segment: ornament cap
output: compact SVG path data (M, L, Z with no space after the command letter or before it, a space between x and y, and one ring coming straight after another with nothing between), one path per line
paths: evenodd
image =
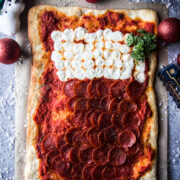
M12 39L8 38L2 38L4 39L0 39L0 62L4 64L11 64L15 62L19 59L21 52L20 47L16 41Z

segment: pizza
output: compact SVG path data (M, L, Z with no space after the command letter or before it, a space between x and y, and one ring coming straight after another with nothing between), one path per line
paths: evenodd
M156 52L149 52L151 47L145 44L150 42L149 37L155 38L157 34L157 27L158 21L156 12L149 10L100 10L72 7L56 7L41 5L32 8L29 13L28 22L28 34L32 49L33 59L31 75L31 81L28 100L28 109L27 116L28 122L26 156L25 179L28 180L36 179L47 180L68 180L73 179L98 180L102 179L111 180L134 180L138 179L145 180L151 180L156 179L157 139L157 112L153 85L156 63ZM147 46L148 55L141 60L143 53L139 47ZM142 40L144 36L138 35L142 32L147 34L146 43ZM134 42L139 43L135 47Z

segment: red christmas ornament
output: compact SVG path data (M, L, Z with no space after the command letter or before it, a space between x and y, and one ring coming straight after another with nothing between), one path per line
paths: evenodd
M180 54L178 54L177 59L177 64L180 65Z
M168 43L172 43L177 41L180 40L180 20L175 18L168 18L164 20L159 24L158 29L158 36L163 40Z
M90 3L95 3L99 1L100 0L85 0Z
M20 48L17 42L12 39L8 38L2 38L4 39L0 39L0 62L4 64L11 64L15 62L19 59L20 55Z

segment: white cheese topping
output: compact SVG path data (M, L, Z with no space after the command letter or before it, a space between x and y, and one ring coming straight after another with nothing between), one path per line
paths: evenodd
M121 74L121 70L119 69L115 69L112 75L112 78L115 79L120 79Z
M74 54L83 53L84 51L84 44L73 44L73 52Z
M96 59L95 62L96 66L103 66L105 62L103 58L100 57Z
M104 42L102 41L98 41L95 45L95 46L98 50L103 48L104 46Z
M117 32L113 32L112 36L112 40L115 41L122 41L123 39L123 34L119 31L115 31Z
M63 47L65 51L71 51L73 47L73 44L68 42L67 42L63 44Z
M64 54L65 59L70 60L73 58L73 54L72 51L65 51Z
M60 42L62 39L63 32L59 31L53 31L51 34L51 38L52 38L54 42Z
M61 45L59 42L55 42L54 45L55 52L56 51L62 51L63 49L62 43Z
M104 73L103 71L103 67L96 67L95 69L96 77L102 77Z
M135 79L139 82L142 83L145 81L145 72L144 74L145 70L145 63L143 62L138 62L135 67L134 74Z
M87 28L79 27L74 30L70 29L66 29L64 32L58 31L54 31L51 33L51 37L54 42L54 50L52 51L51 58L55 65L57 69L57 75L61 81L66 81L73 78L82 79L88 78L90 79L104 77L111 79L128 79L133 75L138 82L143 83L145 80L145 62L139 62L136 65L130 54L132 48L128 47L126 42L128 34L124 34L119 31L113 32L111 29L99 30L94 33L88 33Z
M109 78L107 79L112 79L112 77L113 69L108 67L105 67L104 70L104 77Z
M96 31L97 40L99 40L103 38L103 30L100 30Z
M105 40L112 40L112 30L111 30L107 28L107 30L106 28L103 32L103 35Z
M86 33L85 36L85 40L84 38L85 42L89 43L90 42L94 42L96 39L96 33Z
M109 50L105 50L104 53L103 57L104 55L104 59L108 59L111 55L111 52Z
M74 40L74 31L71 29L67 29L63 32L62 36L62 40L69 42L73 42Z
M94 58L96 59L103 56L103 50L101 50L95 49L93 53L94 53Z
M78 41L84 38L86 31L87 30L81 27L79 27L75 29L75 39Z
M112 49L113 48L113 44L112 41L106 41L105 44L105 48L108 49Z
M89 44L85 44L85 49L86 51L90 51L90 52L94 49L94 45L91 43L87 43Z
M113 49L119 51L120 51L121 45L120 43L116 42L113 44Z
M112 52L111 56L114 60L119 59L120 59L121 53L117 51L113 51L115 52Z
M112 66L113 64L113 59L111 58L105 60L105 64L108 68L108 66Z

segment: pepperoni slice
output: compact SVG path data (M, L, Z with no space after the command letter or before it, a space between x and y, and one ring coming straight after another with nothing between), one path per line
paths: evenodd
M69 172L70 168L70 163L65 161L62 161L60 157L56 157L58 158L53 159L52 164L52 168L56 171L61 175L63 175Z
M152 117L152 112L150 107L147 101L147 98L145 94L141 96L138 100L139 101L136 101L138 105L139 109L139 115L142 120L145 120L145 118L149 118Z
M93 128L90 128L87 132L88 139L91 145L95 147L98 147L99 145L97 138L99 132L100 132L99 128L95 127L91 127Z
M55 157L59 155L59 151L56 149L54 150L52 150L49 152L48 153L46 156L46 162L50 167L52 162L52 161Z
M124 164L126 160L126 154L122 149L118 147L113 147L115 148L110 149L108 153L109 160L112 165L118 166Z
M78 164L79 165L73 165L71 172L71 175L74 177L80 176L82 171L83 166Z
M112 124L116 127L121 128L122 118L123 120L123 115L120 113L113 113L111 120Z
M107 127L111 125L111 114L107 112L104 112L100 114L98 121L98 126L103 127L101 128Z
M129 80L118 80L114 82L110 87L110 94L113 96L118 97L116 96L120 97L123 97L126 90L126 87Z
M91 172L94 167L95 166L89 165L87 166L85 166L82 171L82 177L87 180L92 180L91 174L93 174Z
M73 137L72 135L72 144L75 145L80 145L81 143L81 131L77 131L77 133L76 131Z
M99 165L98 165L94 167L93 168L91 172L91 176L93 180L101 180L102 178L102 171L104 167L105 166Z
M98 124L98 120L99 116L100 115L102 111L98 110L96 112L95 110L91 117L91 124L93 125L97 125Z
M87 130L83 130L81 134L81 140L83 144L89 145L89 142L87 138Z
M109 109L109 105L112 100L112 97L110 96L107 96L103 97L100 101L100 108L103 110L108 111Z
M135 144L136 140L136 136L135 135L132 131L129 130L125 130L119 134L119 142L122 147L126 148L131 147Z
M128 148L127 153L129 156L137 154L139 151L139 147L140 149L139 145L140 144L136 142L132 147Z
M86 81L81 81L77 82L74 88L74 93L76 96L83 97L88 97L87 91L87 87L89 82L89 80L84 80Z
M94 149L92 154L92 158L95 163L99 165L105 165L108 161L107 155L107 151L102 147L100 147L95 149Z
M77 110L86 110L86 104L87 100L84 98L80 98L78 99L77 99L74 105L74 109Z
M99 109L100 103L100 99L96 97L91 97L93 98L88 99L87 103L87 107L88 111L90 109Z
M139 128L135 125L136 126L129 127L128 125L123 129L129 130L133 132L135 132L133 133L137 136L135 137L140 137L140 132Z
M113 144L117 139L117 134L114 127L112 126L107 128L106 127L104 134L105 139L108 143Z
M53 179L58 179L59 176L58 173L51 173L50 178ZM46 175L46 177L47 177L47 176Z
M87 127L91 127L92 123L91 122L91 117L94 112L94 110L91 110L87 112L85 118L85 124Z
M74 95L74 88L76 84L77 80L73 79L70 80L66 82L65 83L63 87L64 94L69 97L75 96Z
M141 124L141 120L138 114L133 112L129 112L125 114L123 118L122 123L123 127L128 126L126 125L131 126L133 127L134 126L139 126Z
M90 84L89 82L87 89L89 97L90 96L97 97L98 95L97 90L97 86L100 82L100 79L92 79L94 80L90 81Z
M128 164L127 166L122 165L124 166L119 166L115 167L115 172L117 177L123 177L129 179L128 177L132 176L131 175L131 168Z
M59 135L57 138L57 142L56 142L58 149L60 149L62 145L66 144L65 143L64 136L63 135Z
M88 147L79 151L79 158L81 162L87 162L85 163L90 164L92 161L92 148L90 147Z
M105 166L102 172L102 175L104 179L108 180L112 179L110 180L115 179L115 171L114 167L110 166L106 166L106 168Z
M114 98L110 101L108 109L110 111L116 111L117 109L117 107L121 100L121 98Z
M72 144L73 142L72 141L73 137L75 134L75 133L79 131L79 128L77 127L72 127L74 128L70 128L66 131L65 136L65 138L66 142Z
M74 163L78 163L79 161L78 152L79 154L79 152L77 148L72 148L69 153L69 157L71 162Z
M105 96L109 94L109 88L111 85L112 81L110 80L104 80L106 79L103 80L99 83L98 84L96 88L97 88L97 92L98 96Z
M55 135L51 134L47 134L43 139L41 143L42 150L45 152L48 152L55 148L56 148L56 142L57 140Z
M104 136L105 130L106 129L104 129L100 131L98 135L98 140L99 144L104 145L106 144L106 141Z
M68 110L73 111L74 111L74 107L75 103L78 98L79 97L75 96L70 98L67 100L67 102L66 106Z
M130 96L132 98L137 98L141 96L144 92L146 88L147 83L146 82L144 83L143 84L138 82L139 81L134 80L130 82L127 86L127 92L128 96Z
M65 160L69 160L69 157L70 151L72 147L71 145L67 144L63 145L60 149L60 154L61 158Z
M119 103L117 109L118 107L118 111L120 111L122 113L133 112L137 110L137 105L135 104L136 103L131 100L126 98L124 99Z
M72 180L83 180L81 177L81 175L77 175L77 176L72 177ZM70 179L71 179L71 178L70 177Z
M82 126L84 124L85 112L81 110L76 110L72 113L71 117L71 121L74 126Z

